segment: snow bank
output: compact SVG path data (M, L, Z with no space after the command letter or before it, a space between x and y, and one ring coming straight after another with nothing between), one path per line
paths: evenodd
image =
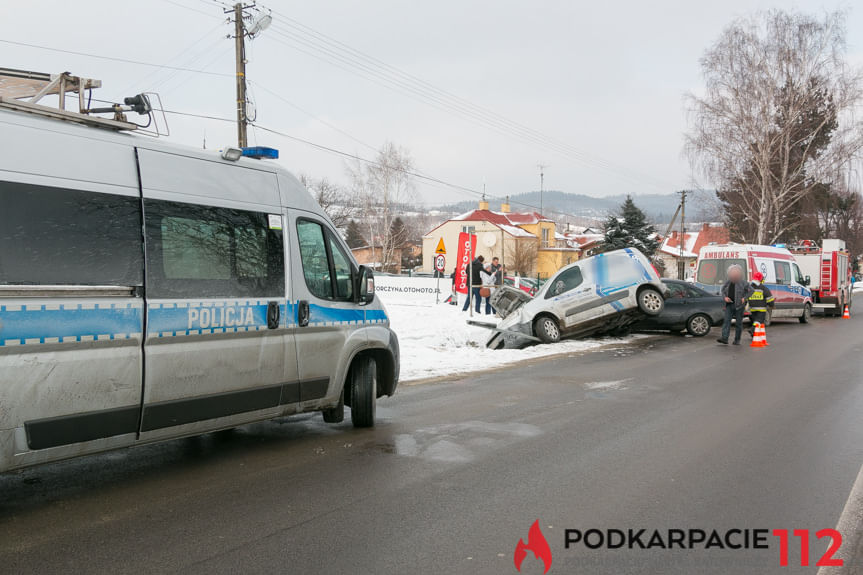
M535 345L523 350L489 350L484 346L491 332L484 328L466 325L470 314L461 311L462 305L452 306L447 304L415 305L391 301L385 295L381 299L386 305L392 328L399 337L401 349L401 381L406 381L479 371L519 362L531 358L589 350L611 343L622 343L632 341L633 337L618 339L613 338L573 340L566 340L556 344ZM492 315L475 315L472 319L497 323L498 319Z

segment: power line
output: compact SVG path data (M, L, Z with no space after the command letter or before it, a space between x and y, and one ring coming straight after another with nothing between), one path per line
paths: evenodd
M386 167L379 162L366 158L354 153L348 152L329 146L324 145L277 130L257 124L249 124L258 129L303 144L331 154L379 167ZM485 194L481 191L457 184L413 170L398 170L403 173L424 181L481 197ZM211 115L172 110L164 110L164 114L184 116L208 120L234 123L235 119ZM534 205L517 201L512 201L509 203L533 209L539 209ZM554 213L574 218L583 217L572 214L555 210L548 210ZM490 196L501 201L504 197Z
M294 29L289 31L278 25L274 26L284 37L302 43L326 56L356 67L385 81L415 92L422 91L421 95L458 112L472 114L475 118L507 130L513 135L554 150L561 154L570 156L586 166L613 172L619 176L637 179L639 183L653 179L589 154L570 145L553 139L538 131L518 123L451 93L386 63L278 12L274 11L286 25ZM665 189L666 184L653 180L660 187ZM303 39L296 37L296 33L306 35ZM309 54L320 59L326 59L314 54ZM291 47L300 51L305 51L295 46ZM356 74L358 70L347 70ZM341 66L330 61L331 65Z
M390 84L385 86L396 91L446 112L455 113L476 124L486 127L503 134L512 136L549 149L579 162L586 166L606 171L639 184L645 184L645 178L624 172L607 164L579 157L579 153L562 149L557 145L542 141L539 137L513 131L497 120L485 120L462 108L452 106L439 98L425 94L414 86L398 82L393 86L392 81L367 66L361 68L364 73L336 63L325 56L330 56L350 66L358 64L338 55L326 54L322 56L281 40L273 38L277 42L379 84L381 79ZM200 69L149 62L75 51L21 42L0 39L0 42L27 47L137 65L222 77L234 77L234 75ZM295 40L276 27L274 32L289 40ZM657 188L665 189L665 185L653 184ZM309 45L313 50L320 49L314 45Z
M46 46L4 39L0 39L0 42L18 46L44 50L55 52L99 59L104 60L171 70L176 70L207 75L223 77L234 77L234 75L225 73L209 71L201 69L195 69L143 61L83 52L57 48Z

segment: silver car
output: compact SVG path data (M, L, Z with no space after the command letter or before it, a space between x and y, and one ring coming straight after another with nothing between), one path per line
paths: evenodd
M646 316L655 316L663 311L666 288L649 260L637 249L627 248L593 256L564 267L551 278L533 298L521 290L505 286L493 294L491 302L503 320L498 326L487 324L494 331L486 346L493 349L522 347L532 342L553 343L564 337L582 336L619 331Z

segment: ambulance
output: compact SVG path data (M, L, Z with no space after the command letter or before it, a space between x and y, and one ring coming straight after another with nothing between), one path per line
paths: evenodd
M0 97L0 320L0 472L113 449L205 433L304 412L322 412L325 422L342 422L347 404L354 427L373 426L377 399L394 394L399 375L399 345L383 303L375 297L373 271L358 264L329 218L299 181L272 159L277 151L265 148L192 149L117 129L116 123Z
M803 275L794 256L788 249L781 247L731 243L719 245L715 244L702 247L698 256L694 284L712 293L718 293L726 280L727 269L735 263L744 270L748 282L755 271L763 273L765 283L775 297L775 306L768 314L768 324L775 319L796 319L803 323L808 323L811 317L813 306L812 294L808 288L811 278Z

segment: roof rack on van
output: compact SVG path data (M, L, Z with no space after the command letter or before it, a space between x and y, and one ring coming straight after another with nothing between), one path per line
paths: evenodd
M67 72L59 74L51 74L6 68L0 68L0 108L39 115L45 117L113 130L129 130L156 136L168 135L167 123L158 94L144 93L124 99L124 104L115 104L101 108L90 108L92 90L103 85L100 80L75 76ZM135 112L149 117L146 125L128 121L125 112ZM68 94L77 94L78 110L73 112L65 108ZM53 107L38 103L47 96L57 96L57 106ZM161 128L154 112L161 112ZM114 114L112 118L95 115L106 113ZM154 109L152 101L157 103L158 107Z

